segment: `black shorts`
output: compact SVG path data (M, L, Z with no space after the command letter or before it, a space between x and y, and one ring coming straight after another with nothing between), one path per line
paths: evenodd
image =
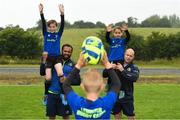
M48 94L47 102L46 111L46 116L51 117L55 117L56 115L64 117L67 117L68 115L72 115L72 110L71 110L69 105L64 105L63 106L62 101L59 94Z
M129 116L135 116L134 109L134 103L133 102L129 102L125 103L116 102L112 110L112 114L115 115L121 112L123 112L124 115Z
M116 64L120 63L123 64L124 60L113 60L115 61L111 61L111 63Z
M61 63L61 57L59 56L48 56L47 60L46 61L46 68L53 68L55 64L60 63Z

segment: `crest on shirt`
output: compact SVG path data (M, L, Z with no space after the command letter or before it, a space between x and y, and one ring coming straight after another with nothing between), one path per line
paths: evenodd
M69 66L73 66L73 64L71 63L68 64Z
M126 69L128 70L126 71L129 71L130 73L131 69L130 67Z
M48 34L48 38L49 37L52 35Z

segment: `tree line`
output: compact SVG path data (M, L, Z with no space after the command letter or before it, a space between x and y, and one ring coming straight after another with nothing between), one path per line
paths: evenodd
M12 27L14 26L9 26L4 29L1 29L0 32L0 56L10 56L13 58L25 59L29 59L38 58L40 55L42 51L42 42L41 42L43 38L41 38L41 34L39 32L33 31L26 31L18 26Z
M127 22L125 21L120 21L116 23L112 24L115 26L118 26L122 24L123 23L127 23L129 27L162 27L179 28L180 26L180 19L177 15L173 14L175 15L165 16L160 17L159 15L153 15L147 18L140 23L138 23L138 19L134 17L129 17L127 18ZM90 22L86 22L82 20L78 20L80 21L75 21L72 25L70 22L66 21L65 24L66 28L105 28L106 24L100 21L95 22L97 23ZM29 29L36 29L38 30L42 28L41 21L40 19L36 24L36 26L32 28Z
M0 57L3 56L11 56L12 58L27 59L39 59L42 53L42 45L43 39L41 33L37 31L27 30L26 31L18 26L9 26L3 29L0 29ZM127 47L130 47L136 50L136 59L139 60L149 61L158 58L171 60L173 58L180 57L180 32L175 34L171 34L167 35L163 33L159 32L153 32L146 38L143 37L143 36L131 33L131 39ZM101 38L105 46L105 47L107 51L109 47L105 39L106 30L102 30L97 33L97 36Z

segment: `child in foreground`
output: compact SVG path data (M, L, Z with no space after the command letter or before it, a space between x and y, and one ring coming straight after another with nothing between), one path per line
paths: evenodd
M120 89L121 84L119 79L108 60L106 52L105 51L104 56L102 62L106 69L108 69L108 73L112 82L112 83L108 92L106 96L102 97L99 96L101 92L104 88L104 84L103 79L98 71L94 69L91 69L86 72L82 76L81 88L85 91L86 97L86 98L81 97L74 92L71 86L71 82L80 71L80 70L84 65L85 67L85 61L83 57L82 53L81 53L78 61L73 70L69 75L65 81L63 85L63 88L65 92L67 99L68 102L71 108L75 115L76 120L77 119L110 119L110 114L113 107L117 99L118 93Z

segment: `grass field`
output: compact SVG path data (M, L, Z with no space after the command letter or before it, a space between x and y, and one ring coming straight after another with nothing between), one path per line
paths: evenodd
M135 104L136 118L141 119L180 119L180 101L179 103L180 97L180 84L144 84L136 83L135 86ZM11 86L7 85L9 86L0 86L0 119L42 119L46 118L44 114L45 114L45 108L42 104L43 86ZM84 95L83 92L78 88L80 87L75 87L75 91L77 91L80 95ZM70 117L73 118L73 116Z

